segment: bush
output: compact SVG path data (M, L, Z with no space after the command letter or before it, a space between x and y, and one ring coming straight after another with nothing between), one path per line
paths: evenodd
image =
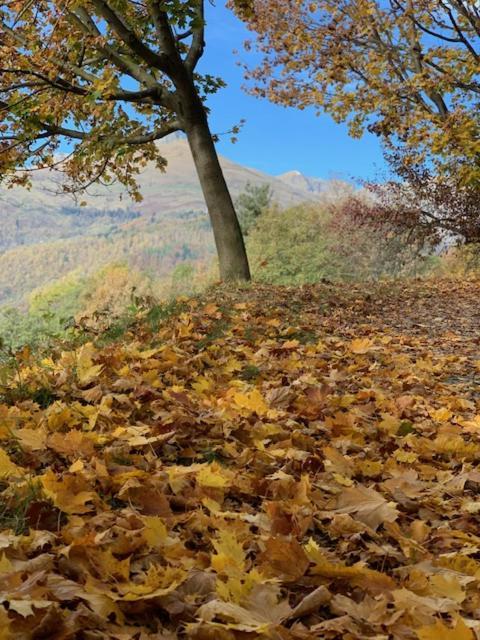
M284 211L272 209L261 215L247 240L247 244L254 278L262 282L287 285L313 283L323 280L363 280L423 274L429 270L437 259L427 255L419 255L416 247L409 242L408 233L394 233L388 228L369 227L365 224L359 225L351 215L349 207L350 198L338 200L336 205L319 203L297 206Z
M270 205L272 194L271 189L269 185L254 185L247 183L243 192L237 198L235 202L235 207L243 235L247 236L253 228L262 214L266 212Z

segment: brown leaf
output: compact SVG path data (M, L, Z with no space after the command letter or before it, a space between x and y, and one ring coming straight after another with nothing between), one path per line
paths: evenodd
M342 491L338 498L336 511L339 513L346 513L359 520L368 526L375 530L385 522L394 522L398 516L398 512L394 503L389 502L378 492L370 488L358 484L356 487L348 488Z

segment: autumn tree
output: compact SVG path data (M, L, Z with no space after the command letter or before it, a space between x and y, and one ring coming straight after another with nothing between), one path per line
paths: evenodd
M43 168L59 168L66 174L66 188L77 192L100 180L108 184L119 180L133 196L139 197L135 177L147 162L154 161L161 171L166 164L157 141L177 131L185 132L191 150L212 223L219 259L221 277L225 280L249 279L249 269L240 228L216 152L208 122L204 98L222 87L221 79L196 71L204 50L205 26L203 0L149 0L134 2L119 0L8 0L0 5L0 174L11 183L26 183L30 172Z
M365 129L375 133L390 148L403 148L406 163L424 161L441 170L456 174L462 182L480 182L479 100L480 96L480 6L476 0L265 0L231 0L234 8L256 34L256 46L264 55L262 64L249 73L256 93L278 103L301 108L312 107L331 114L337 122L348 121L352 136L360 136Z
M480 223L479 192L478 185L459 182L454 175L442 174L433 174L431 170L423 165L405 165L403 155L399 158L393 157L389 158L401 179L391 179L382 183L369 182L364 185L366 193L369 197L351 197L344 203L343 210L357 225L374 229L385 234L407 234L412 246L420 249L458 245L470 245L473 251L478 253L480 249Z

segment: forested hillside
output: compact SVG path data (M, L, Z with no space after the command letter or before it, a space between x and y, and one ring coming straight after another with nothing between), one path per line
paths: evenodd
M57 176L44 173L35 176L31 191L20 187L0 191L0 253L0 305L20 303L30 291L77 269L87 275L112 262L123 261L162 278L176 265L184 261L195 262L209 260L213 254L214 244L202 194L185 140L175 139L162 145L162 151L168 159L168 170L164 175L148 166L139 179L143 200L137 204L129 200L117 184L110 188L95 186L75 202L70 195L62 193ZM244 189L247 183L271 186L273 200L282 206L297 204L318 197L302 184L298 185L243 167L223 158L224 173L235 197ZM324 191L328 191L329 185L325 183Z

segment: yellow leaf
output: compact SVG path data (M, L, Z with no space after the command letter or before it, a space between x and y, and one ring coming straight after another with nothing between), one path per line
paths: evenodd
M124 595L114 597L115 600L135 601L154 598L163 596L175 590L187 577L187 573L182 569L170 567L162 568L152 565L146 575L145 580L141 583L130 583L122 590Z
M81 480L82 476L67 476L62 480L58 480L53 472L49 469L43 476L40 476L44 494L51 499L54 505L62 511L68 514L82 514L91 511L92 507L86 505L87 502L93 500L97 497L95 493L83 490L85 485Z
M75 462L69 467L69 472L71 473L75 473L83 470L85 466L82 460L81 461L80 459Z
M150 548L157 548L163 544L167 540L168 534L166 526L161 518L157 516L144 516L142 519L145 526L143 533L145 539Z
M439 573L434 575L430 578L430 584L436 595L448 598L456 602L460 603L465 600L466 594L457 577L453 574L443 574Z
M243 409L248 409L251 413L255 412L258 415L263 415L267 413L268 407L259 391L255 388L253 391L246 393L237 392L234 396L234 401L237 406Z
M224 471L216 462L213 463L202 468L196 476L197 483L202 486L214 488L224 488L230 484L229 480Z
M25 471L17 466L15 463L13 463L3 449L0 449L0 477L21 477L25 475Z
M0 574L3 573L8 573L12 571L13 567L10 561L5 555L6 554L2 554L0 561Z
M433 625L424 626L416 630L418 640L475 640L475 636L472 630L467 627L461 618L459 618L454 629L447 626L441 621L439 620Z
M453 417L453 414L448 408L444 407L437 410L430 411L431 416L434 421L442 423L447 422Z
M90 561L102 577L104 579L108 580L112 578L128 582L130 573L130 557L120 560L116 557L115 557L110 549L104 550L100 548L95 548L89 552Z
M372 350L374 343L371 339L367 338L358 338L351 341L349 348L351 352L357 355L362 355L367 353Z
M35 451L44 450L46 445L47 434L44 428L30 429L26 428L15 431L15 436L18 440L22 449L29 451Z
M198 377L194 383L192 383L192 387L197 393L201 394L212 389L213 385L213 384L212 380L210 380L204 377Z
M475 577L478 580L480 580L480 562L477 561L465 555L459 553L453 556L449 555L438 556L435 560L435 565L463 574Z
M27 617L34 614L34 608L47 608L54 604L53 601L44 600L26 599L8 599L9 610L14 611L23 617Z
M336 482L337 482L342 485L347 487L351 487L354 483L352 479L342 475L338 473L333 473L332 475Z
M327 578L341 578L349 581L354 585L373 592L380 592L387 590L394 589L396 585L392 578L387 575L371 569L356 565L348 566L340 562L334 563L329 560L314 540L311 538L304 548L309 559L314 565L309 572Z
M246 556L242 546L237 540L233 533L225 530L220 532L217 540L211 541L217 553L211 556L211 564L213 569L218 573L225 574L231 577L241 577L245 572L245 566Z
M93 356L95 355L96 351L92 343L87 343L78 351L76 366L77 377L80 383L84 385L89 383L96 379L103 369L103 365L93 365Z
M366 477L373 477L378 476L382 472L383 468L383 464L378 461L364 460L358 460L355 465L356 471L360 473Z
M8 614L2 606L0 606L0 640L14 640L14 633L11 629L11 621L9 618Z
M409 464L415 463L418 459L418 455L414 452L408 451L402 449L398 449L394 452L393 457L399 462Z

